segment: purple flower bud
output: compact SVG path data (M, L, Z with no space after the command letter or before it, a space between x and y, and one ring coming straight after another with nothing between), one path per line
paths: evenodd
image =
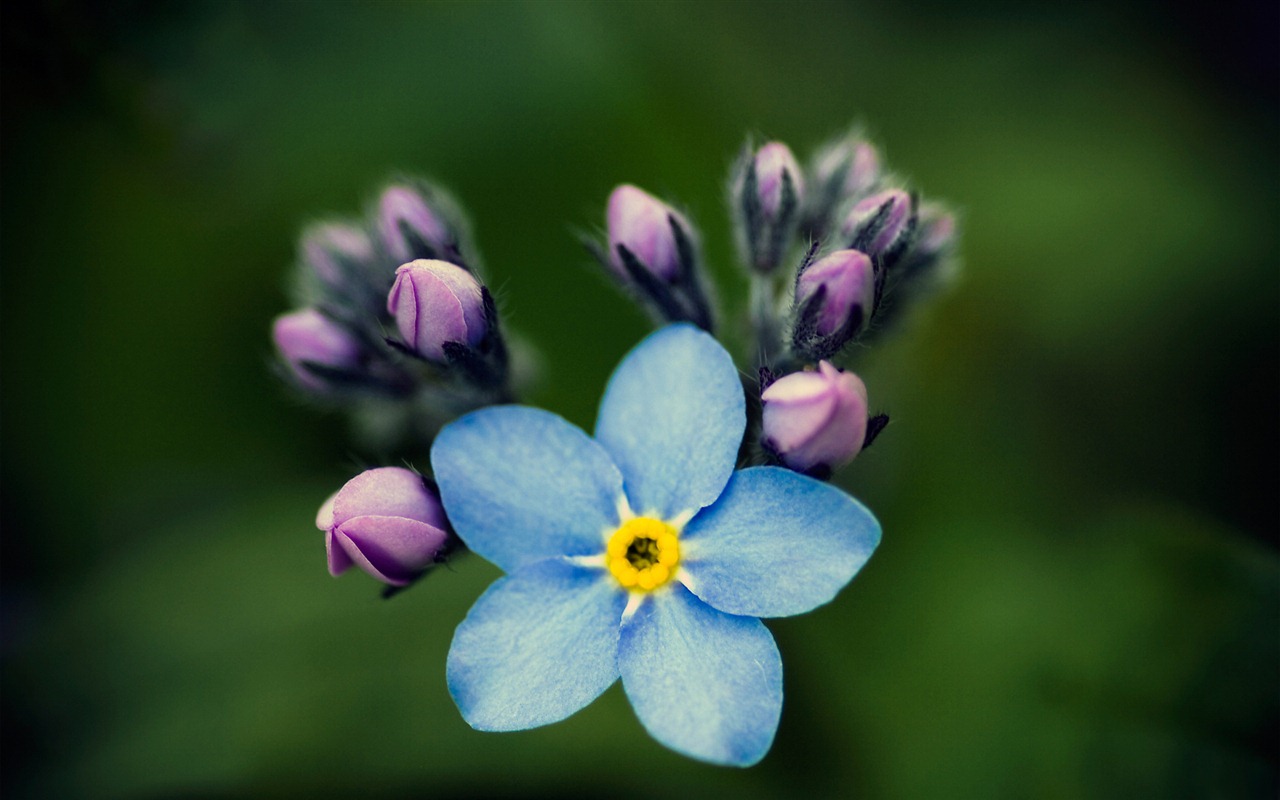
M956 217L936 203L925 203L920 210L919 233L915 248L923 254L933 255L948 249L953 245L956 235Z
M311 389L321 391L327 388L325 382L306 367L309 363L340 370L358 367L363 355L363 348L347 331L314 309L308 308L278 316L272 326L273 340L281 356L300 383Z
M317 527L325 532L329 572L336 577L355 564L377 580L395 586L407 585L419 573L434 562L448 541L448 523L438 496L416 472L398 467L385 467L368 470L353 478L323 504L316 518Z
M688 230L684 218L669 206L635 186L624 184L614 189L609 198L607 209L607 222L610 266L621 279L629 280L628 273L617 251L618 244L625 246L648 271L662 280L671 283L677 279L680 269L678 248L668 217L672 216Z
M309 227L303 234L300 242L301 258L321 280L334 287L341 284L348 269L345 265L352 263L360 264L372 261L375 255L372 241L362 229L353 225L341 223L323 223Z
M899 249L906 244L914 228L916 217L914 204L910 195L903 190L894 189L878 193L859 201L847 215L841 229L842 239L854 246L860 245L864 251L872 255L882 255Z
M874 272L872 262L866 254L856 250L840 250L828 255L809 266L799 277L796 288L796 307L801 310L820 287L824 290L814 321L817 335L824 337L832 336L848 326L853 315L858 315L848 335L856 334L870 316L874 302Z
M871 255L880 256L898 251L907 244L915 226L916 218L914 203L910 195L903 190L894 189L875 194L856 203L845 219L841 229L842 239L851 246L858 247Z
M818 370L793 373L778 379L763 392L763 441L790 469L805 472L838 467L853 459L862 448L866 434L868 415L867 393L863 381L852 372L843 372L826 361L820 361Z
M800 220L800 211L805 190L803 174L790 149L782 142L769 142L754 152L746 151L735 165L731 183L731 211L734 215L736 243L743 261L758 272L768 274L779 266Z
M797 206L803 199L804 185L802 172L794 156L788 147L780 142L770 142L759 148L754 157L757 185L757 194L764 217L773 222L779 213L783 197L784 173L789 174Z
M817 157L813 172L818 183L824 185L835 182L838 196L851 197L860 195L870 190L880 178L881 168L879 155L874 146L865 141L856 139L845 139L822 150Z
M445 361L444 344L452 342L474 347L483 340L488 330L481 286L472 274L458 266L444 261L420 259L400 266L387 300L387 309L394 317L403 342L420 355L435 361Z
M431 206L419 191L403 185L393 185L385 189L379 201L377 221L380 236L387 250L399 264L423 256L419 242L428 246L435 251L433 255L446 255L453 246L454 238L447 224Z

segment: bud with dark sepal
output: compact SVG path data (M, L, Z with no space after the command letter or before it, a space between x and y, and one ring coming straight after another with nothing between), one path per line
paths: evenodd
M813 174L816 183L824 187L834 187L833 195L840 199L860 197L870 192L881 178L881 165L879 153L874 146L864 139L854 136L844 138L821 149L815 157Z
M378 315L393 270L386 265L386 258L364 226L343 219L312 224L304 230L299 240L299 299L327 308L340 318L355 323L359 320Z
M913 307L949 283L959 270L956 256L957 228L955 215L940 204L926 201L920 205L918 224L914 241L894 267L885 282L884 293L892 299L876 311L877 332L887 332Z
M395 282L386 299L387 310L394 318L400 337L400 341L388 340L393 346L438 365L458 368L476 387L491 389L503 387L506 381L507 351L499 330L496 309L491 295L473 274L459 266L446 261L421 259L403 265L397 269Z
M336 577L355 565L377 580L395 587L406 586L443 558L455 543L437 490L414 471L397 467L383 467L368 470L354 477L322 505L316 520L317 527L324 532L329 572Z
M445 261L420 259L402 265L396 271L395 282L387 298L387 310L394 316L403 344L420 356L438 362L446 361L444 345L450 341L473 347L482 342L488 331L481 285L472 274L454 264Z
M919 251L928 255L935 255L953 249L957 236L957 224L955 216L939 203L933 202L921 203L919 214L919 231L916 248Z
M735 166L731 183L732 210L740 256L755 270L767 273L775 269L781 262L793 238L799 219L805 191L803 172L791 151L784 143L773 141L753 152L746 150Z
M324 222L307 226L300 239L299 248L301 261L325 285L337 288L346 285L375 259L375 249L372 241L364 229L357 225L346 222Z
M688 222L673 208L635 186L624 184L614 189L608 200L606 220L609 249L609 264L617 277L625 281L630 277L622 251L626 249L647 272L665 283L672 284L678 280L680 272L680 255L671 220L687 228Z
M816 261L802 265L796 281L792 328L792 350L795 355L809 362L831 358L864 329L875 309L876 295L875 270L871 259L864 252L848 249L834 252Z
M828 143L818 150L811 162L809 186L803 216L802 230L814 239L826 240L837 210L848 203L862 198L872 192L881 180L882 170L880 155L872 144L855 132Z
M272 326L272 338L283 363L302 388L322 393L355 379L361 372L366 353L359 340L343 327L313 308L307 308L283 314L275 319Z
M684 216L665 203L633 185L623 184L612 190L607 204L604 246L585 236L582 243L622 286L647 307L659 322L689 321L706 330L712 329L712 314L699 267L696 232Z
M771 383L762 393L762 445L787 468L822 478L828 477L834 469L852 460L867 442L868 418L867 392L863 382L855 373L842 371L826 361L820 361L816 370L788 374Z
M916 197L900 189L890 189L867 197L854 204L845 215L840 228L840 240L845 246L862 251L872 257L880 267L891 268L912 244L918 220Z
M914 244L904 258L899 269L902 281L913 285L934 284L949 277L955 265L954 256L958 234L956 215L937 202L923 202L920 207L916 238Z
M380 194L375 214L377 228L381 244L396 265L419 259L433 259L446 260L470 269L473 265L465 261L464 253L465 227L460 211L448 195L425 181L406 179L390 183Z

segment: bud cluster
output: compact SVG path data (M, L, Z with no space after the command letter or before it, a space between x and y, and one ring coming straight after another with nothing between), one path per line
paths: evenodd
M287 374L308 397L354 408L371 395L411 402L424 395L438 401L442 388L475 406L506 391L506 351L492 298L475 271L477 265L462 214L448 195L425 181L398 178L383 189L365 219L326 222L308 227L301 237L295 283L299 309L278 317L273 326L273 338Z
M461 211L445 192L424 181L400 177L383 187L363 218L327 221L307 227L300 238L294 278L295 309L276 318L271 331L284 376L304 397L346 410L368 431L378 450L411 448L405 455L423 455L435 430L452 417L480 406L509 400L507 349L492 296L477 273L479 264ZM395 591L415 581L457 547L433 483L413 471L395 466L370 469L353 478L323 506L316 523L325 533L330 572L336 577L354 564Z
M866 389L859 377L836 366L855 343L865 343L910 303L940 285L954 269L955 218L935 203L921 203L917 194L887 172L877 148L855 131L821 146L804 167L785 143L776 140L744 147L728 176L729 207L740 264L749 281L748 315L754 338L750 349L763 376L753 426L766 459L809 474L825 476L866 447L887 423L886 415L869 416ZM633 185L619 185L608 199L604 239L585 243L609 273L661 322L688 320L712 330L706 281L696 254L697 231L683 214ZM783 376L767 389L774 374Z

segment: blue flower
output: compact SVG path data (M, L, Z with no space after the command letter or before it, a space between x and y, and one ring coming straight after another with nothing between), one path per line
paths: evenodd
M651 335L628 355L612 376L601 404L594 439L554 414L523 406L490 407L462 417L441 431L430 456L446 510L458 535L471 549L507 572L480 597L455 633L446 666L449 689L465 720L479 730L511 731L558 722L584 707L621 677L626 694L645 728L662 744L691 757L719 764L750 766L765 756L776 731L782 703L781 660L773 638L759 618L801 614L831 600L867 560L880 539L879 523L861 503L829 485L778 467L734 468L745 425L744 394L732 358L713 338L689 325L673 325Z

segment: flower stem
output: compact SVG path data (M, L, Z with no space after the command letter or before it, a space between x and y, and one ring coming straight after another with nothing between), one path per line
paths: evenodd
M756 368L772 366L781 353L781 321L777 312L777 305L772 275L752 271L749 286L749 317L756 344Z

